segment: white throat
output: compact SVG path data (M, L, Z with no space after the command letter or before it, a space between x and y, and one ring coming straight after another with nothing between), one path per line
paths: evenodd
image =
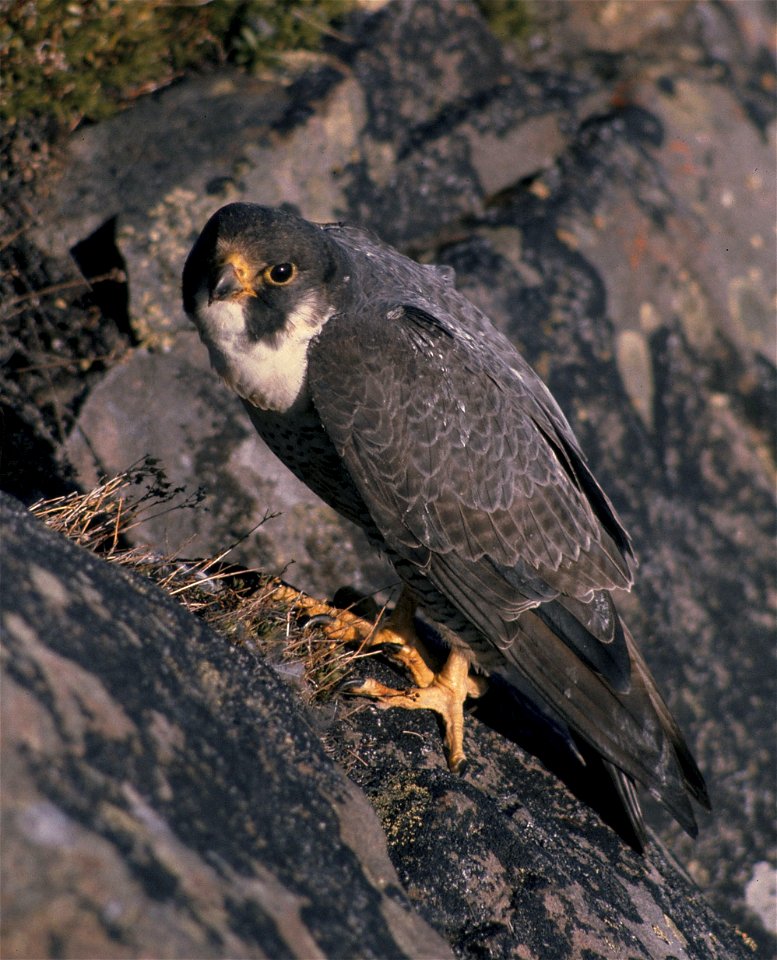
M312 291L290 313L283 328L269 337L259 340L251 339L246 330L242 304L236 301L217 301L207 304L207 293L196 308L196 321L200 336L208 349L212 366L232 390L258 408L284 413L307 394L307 353L310 342L335 311Z

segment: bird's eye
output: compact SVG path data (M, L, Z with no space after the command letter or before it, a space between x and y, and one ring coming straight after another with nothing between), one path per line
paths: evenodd
M297 274L297 268L294 263L284 262L268 266L264 271L264 278L272 285L282 285L287 284L293 280Z

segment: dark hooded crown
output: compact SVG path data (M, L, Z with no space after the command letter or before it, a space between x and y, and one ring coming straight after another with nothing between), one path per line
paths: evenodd
M312 290L317 290L331 284L338 271L337 252L321 228L285 210L269 208L249 203L233 203L220 208L207 222L186 260L182 281L183 306L192 319L197 315L198 295L206 285L209 299L217 295L221 264L231 255L239 255L258 277L265 267L292 263L299 274L294 282L286 287L263 284L257 291L257 303L248 305L264 312L277 312L279 323L283 308Z

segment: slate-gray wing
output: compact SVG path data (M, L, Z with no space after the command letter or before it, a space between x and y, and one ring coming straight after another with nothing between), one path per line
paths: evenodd
M696 829L683 784L704 804L703 782L653 683L620 622L607 590L631 585L630 543L611 505L592 476L559 409L534 374L517 355L502 356L472 332L411 305L374 304L357 317L341 314L330 319L308 353L313 401L325 427L391 552L417 569L493 648L493 659L476 651L475 661L491 670L495 663L519 673L542 701L618 768L645 784L665 802L688 830Z
M416 307L376 307L372 316L333 316L308 355L314 403L330 436L372 508L385 515L381 528L388 542L402 555L455 554L473 562L485 557L506 570L524 566L529 582L541 578L543 596L561 592L582 598L595 589L630 586L628 540L603 493L593 504L574 471L587 470L578 451L569 448L522 372L466 332L452 329ZM517 600L515 613L538 599L531 595L527 604Z

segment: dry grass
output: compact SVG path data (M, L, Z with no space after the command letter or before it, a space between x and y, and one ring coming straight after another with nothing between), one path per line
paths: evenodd
M368 638L364 635L372 626L347 611L336 627L319 622L331 618L334 609L326 602L307 596L276 577L228 563L228 555L236 544L214 557L192 560L156 553L143 546L129 545L127 535L141 523L166 512L196 507L202 496L182 497L182 489L171 487L155 460L148 458L88 491L36 502L29 510L51 528L111 563L119 564L155 581L167 594L210 625L231 643L255 643L282 673L299 682L311 699L328 700L358 660L376 654L368 648Z

